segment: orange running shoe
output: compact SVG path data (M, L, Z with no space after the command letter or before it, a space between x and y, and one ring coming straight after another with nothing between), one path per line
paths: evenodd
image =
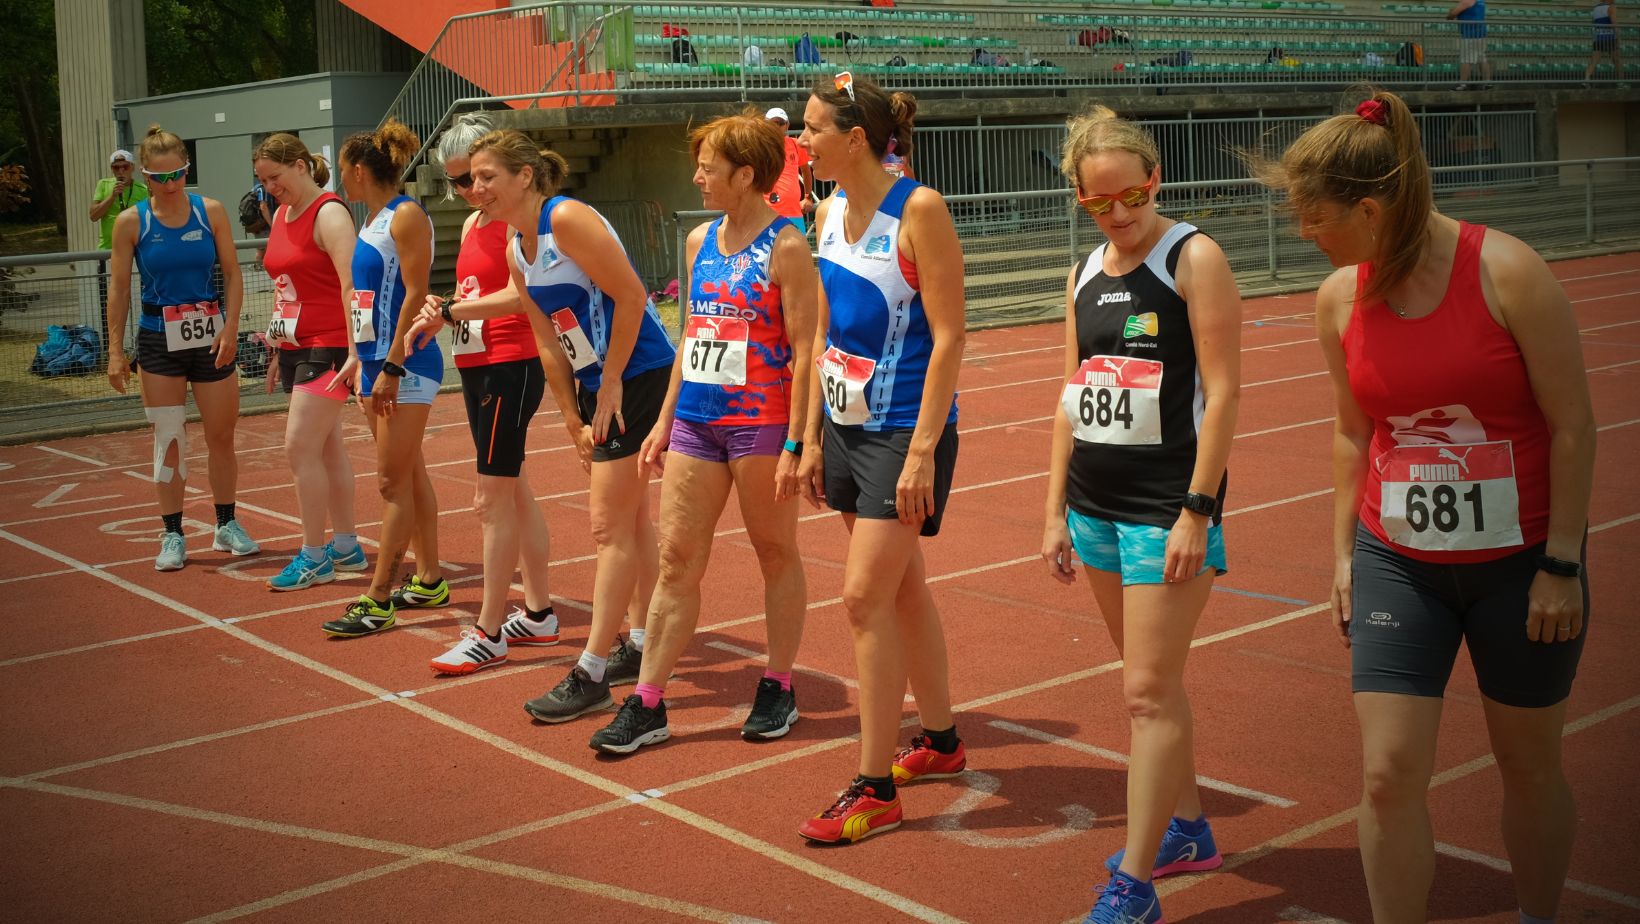
M799 832L804 838L821 843L856 842L868 836L890 830L899 826L903 817L901 803L897 795L890 801L879 800L869 782L857 779L839 796L833 805L800 825Z
M961 773L966 767L965 747L960 740L955 751L949 754L943 754L933 749L928 735L916 735L910 745L897 753L892 768L893 779L898 786L920 779L935 779L952 777Z

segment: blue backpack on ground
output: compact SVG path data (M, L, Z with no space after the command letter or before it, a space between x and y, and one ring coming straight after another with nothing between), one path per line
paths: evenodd
M43 377L88 374L98 367L102 354L100 338L94 329L85 325L49 325L44 341L38 346L29 371Z
M798 64L818 64L823 63L817 48L807 31L794 43L794 61Z

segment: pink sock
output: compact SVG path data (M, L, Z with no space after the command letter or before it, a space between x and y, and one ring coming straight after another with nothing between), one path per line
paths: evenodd
M792 687L792 672L779 673L767 670L763 674L764 679L769 679L776 680L780 684L782 691L789 691Z
M634 693L642 699L645 708L653 709L659 704L663 697L664 691L663 687L650 684L638 683L635 688Z

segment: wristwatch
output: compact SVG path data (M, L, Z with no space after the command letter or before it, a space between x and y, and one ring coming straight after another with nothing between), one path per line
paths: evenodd
M1536 558L1537 569L1555 576L1568 577L1580 577L1584 571L1582 562L1564 560L1540 553Z
M1185 510L1211 518L1218 512L1218 499L1212 495L1196 492L1186 493L1182 506Z
M800 456L803 453L804 443L799 440L786 439L782 448L785 452L792 453Z
M383 361L381 371L387 375L397 378L402 378L406 376L407 370L403 367L391 361Z
M444 302L441 307L441 317L446 324L453 326L457 323L453 316L452 310L454 305L461 300L452 298Z

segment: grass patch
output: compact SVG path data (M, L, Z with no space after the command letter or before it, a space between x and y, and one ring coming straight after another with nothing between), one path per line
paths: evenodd
M0 256L63 252L67 250L67 235L58 230L53 222L26 224L0 223Z

